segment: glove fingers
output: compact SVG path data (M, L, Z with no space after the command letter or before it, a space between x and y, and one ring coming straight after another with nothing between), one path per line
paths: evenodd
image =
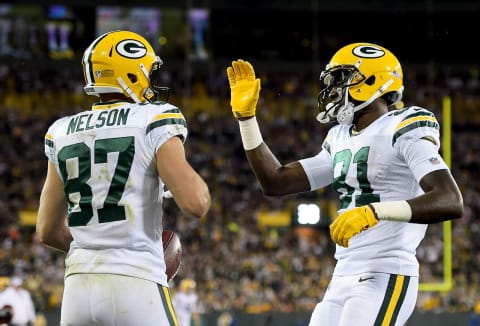
M339 224L337 218L330 226L330 233L331 239L335 242L339 244L341 244L339 238L340 240L340 232L342 229L342 228Z
M336 242L340 245L344 247L348 247L348 243L350 238L348 235L348 232L342 229L343 232L339 232L337 235Z
M242 72L247 80L251 80L251 81L255 80L255 73L253 67L250 62L246 61L245 63L244 61L244 71L242 71Z
M244 61L240 59L239 60L233 61L232 64L236 80L237 81L239 81L243 79L244 78L242 75L242 68Z
M247 61L241 60L243 59L239 59L237 60L232 62L232 64L234 75L236 79L236 81L242 80L243 79L253 81L255 80L255 74L253 66ZM228 67L227 70L228 72Z
M349 224L350 222L350 217L345 214L341 214L330 226L330 232L332 240L338 244L344 247L348 247L349 239L354 235L349 234L353 232Z
M228 67L227 70L227 74L229 82L229 83L231 87L236 85L236 79L234 69L232 67Z
M237 65L239 74L241 79L243 79L251 81L255 80L255 74L253 68L253 67L248 61L238 60L238 64Z

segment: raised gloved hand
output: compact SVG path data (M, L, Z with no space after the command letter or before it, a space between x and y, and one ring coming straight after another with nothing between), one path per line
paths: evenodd
M252 65L248 61L240 60L233 61L231 66L227 68L227 72L229 83L231 90L231 99L230 103L234 117L239 118L243 118L255 116L256 106L259 98L260 88L260 79L255 79L255 72Z
M364 206L353 208L340 214L330 226L330 234L333 241L344 247L348 247L350 239L355 235L363 231L372 227L378 223L378 220L373 209L370 205L364 205Z

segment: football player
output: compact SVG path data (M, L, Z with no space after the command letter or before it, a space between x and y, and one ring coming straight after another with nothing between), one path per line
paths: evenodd
M320 76L321 90L318 96L319 113L317 119L322 123L333 123L317 155L286 164L280 163L263 140L255 115L260 89L260 79L256 78L253 67L248 61L234 60L227 71L231 94L231 105L234 116L238 119L243 144L249 163L266 195L278 196L309 191L332 185L339 194L339 212L330 227L330 236L337 245L335 255L337 262L329 285L324 297L316 306L310 318L310 326L361 325L404 325L414 309L418 291L419 265L415 255L416 249L423 238L428 224L459 218L463 215L462 195L448 167L440 155L439 123L431 111L417 106L389 110L401 101L404 84L401 64L390 51L379 45L368 43L353 43L340 48L333 56Z
M178 320L179 326L200 326L201 324L198 302L198 297L195 291L196 289L196 283L193 279L189 278L183 278L180 283L177 291L173 294L172 299L172 303Z
M182 212L189 216L200 218L206 215L210 205L210 194L207 185L186 159L184 145L187 135L187 125L183 114L176 106L157 100L159 89L157 78L162 61L145 38L131 31L114 31L98 36L84 52L83 67L86 84L85 91L88 95L98 96L100 101L92 105L91 110L58 119L49 128L45 136L45 152L48 159L48 169L41 195L38 213L37 230L39 237L44 244L68 253L66 259L65 286L61 310L61 325L178 325L171 303L168 287L162 242L162 206L164 186L169 190Z

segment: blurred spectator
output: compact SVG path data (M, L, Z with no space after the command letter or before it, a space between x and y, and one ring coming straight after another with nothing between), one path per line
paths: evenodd
M225 311L220 314L217 319L217 326L236 326L237 324L233 314L227 311Z
M23 281L22 277L15 276L11 278L10 285L0 293L0 307L4 307L7 305L12 307L12 318L10 322L12 326L34 326L36 317L34 305L29 291L22 287Z
M174 308L177 319L179 326L191 326L193 323L193 326L201 326L201 322L199 312L199 306L198 297L196 293L196 283L193 279L187 278L183 278L180 282L178 289L173 293L172 300L172 304Z

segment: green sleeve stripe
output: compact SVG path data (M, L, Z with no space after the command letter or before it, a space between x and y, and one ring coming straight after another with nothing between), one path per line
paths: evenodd
M331 154L331 150L330 145L329 143L325 141L322 146L323 149L327 151L327 152Z
M169 119L163 119L155 121L151 123L147 126L146 133L147 134L155 128L167 125L178 125L178 124L182 125L186 127L186 121L183 119L171 118L167 118Z
M174 109L167 110L162 113L180 113L180 110L178 108L174 108Z
M440 129L438 122L434 121L423 120L419 120L407 125L404 127L396 131L393 136L392 141L392 146L396 143L397 139L403 135L414 129L424 127L429 127L434 128L438 130Z
M434 114L430 112L422 110L421 110L414 113L408 115L404 117L402 121L404 121L414 117L423 116L435 117L434 116Z
M45 138L45 145L52 148L54 147L54 142L52 140L48 139Z
M407 106L407 108L392 110L394 111L390 111L389 115L393 115L394 116L402 114L404 114L402 113L409 109Z

